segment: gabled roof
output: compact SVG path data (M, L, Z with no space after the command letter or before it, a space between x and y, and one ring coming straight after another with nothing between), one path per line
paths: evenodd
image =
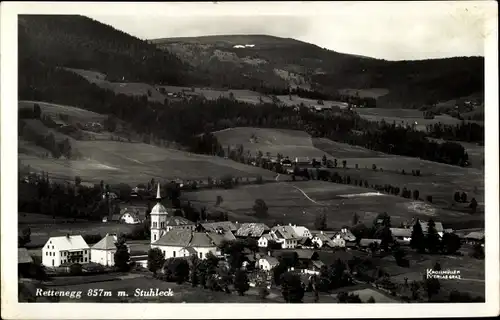
M31 263L33 263L33 260L31 256L26 248L18 248L18 264Z
M334 247L335 245L331 239L325 234L317 234L315 237L322 241L323 245Z
M259 258L265 260L273 267L278 265L279 263L278 259L274 258L276 257L268 256L262 256L264 257Z
M465 235L464 238L466 239L483 240L485 239L485 235L484 231L473 231L475 232L470 232L470 233Z
M206 233L208 236L217 247L225 241L232 241L236 239L236 238L232 232L231 231L227 231L222 233L212 232L208 232Z
M117 241L117 236L113 234L106 234L106 236L104 237L92 247L92 249L103 250L111 250L116 249L115 241L116 243Z
M272 236L269 234L265 234L260 238L268 239L266 240L270 241L274 240Z
M45 243L49 243L54 246L54 248L60 251L63 250L85 249L89 249L89 247L81 235L71 235L67 236L52 237Z
M168 217L165 224L167 226L177 226L194 225L195 223L183 217L177 216L171 216L173 217Z
M342 231L338 232L334 235L335 237L338 233L345 241L352 241L350 242L356 241L356 237L354 236L350 230L345 230L347 231Z
M153 243L153 245L166 246L194 247L214 247L216 246L206 233L202 232L194 232L191 230L179 229L172 229L163 235L160 239Z
M320 268L325 265L321 260L313 260L312 262L312 266L313 265L318 268Z
M406 228L390 228L390 230L393 236L396 237L411 237L412 229Z
M292 226L276 226L271 229L279 239L291 240L292 239L298 239L300 238L295 232Z
M304 237L306 232L309 231L310 234L310 232L307 227L301 226L292 226L292 228L295 233L299 237Z
M217 228L221 228L225 231L229 231L233 232L238 230L238 228L233 222L229 221L221 221L219 222L211 222L201 223L201 226L207 231L216 231Z
M297 253L299 259L303 259L308 260L312 259L315 254L317 255L315 251L314 250L306 249L295 249L297 250L293 250Z
M268 226L262 223L243 223L237 231L235 236L246 237L260 237L265 231L269 231L270 230Z

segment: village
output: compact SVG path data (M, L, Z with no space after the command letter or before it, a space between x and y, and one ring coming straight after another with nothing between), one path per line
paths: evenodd
M427 284L432 279L425 279L425 268L413 279L399 277L399 284L380 266L376 266L376 261L383 261L386 257L395 258L393 264L400 268L408 268L413 262L409 250L415 249L418 255L426 252L463 255L459 250L467 250L480 259L477 255L484 255L484 230L456 231L444 228L439 221L413 219L396 228L390 225L390 217L381 213L374 222L374 228L379 230L374 238L365 238L352 226L346 225L338 230L311 230L304 226L289 224L269 226L263 223L244 223L229 221L192 221L175 213L175 209L165 207L162 203L161 188L159 182L156 187L156 203L149 211L146 207L125 205L119 213L102 219L102 224L116 222L139 226L146 225L149 230L150 240L128 240L124 235L109 233L99 239L80 234L50 237L42 248L34 249L19 248L19 276L29 278L33 277L33 270L43 269L43 277L89 277L117 272L131 273L135 277L148 277L178 283L191 282L194 287L201 282L203 287L215 291L230 292L230 285L242 295L249 289L264 300L272 292L284 288L284 274L295 275L301 281L295 284L300 292L296 295L283 293L284 301L301 301L305 292L312 292L315 302L320 299L320 292L340 291L336 296L336 302L375 302L373 296L383 297L382 302L408 302L438 295L439 285ZM356 293L346 294L360 286L370 293L362 301ZM432 259L432 271L441 272L440 256ZM453 290L449 295L459 299L478 299ZM213 271L199 271L204 262L212 264ZM34 267L34 256L40 256L39 267ZM428 247L431 241L436 241L436 248ZM35 278L40 277L39 271L35 271ZM419 295L419 290L428 291ZM422 238L412 241L412 237Z

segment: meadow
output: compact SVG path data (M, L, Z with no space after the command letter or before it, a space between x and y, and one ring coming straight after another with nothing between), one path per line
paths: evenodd
M296 157L301 157L320 158L326 153L314 147L310 134L304 132L295 130L258 128L248 127L237 127L213 132L222 146L227 148L227 146L234 148L241 144L245 153L249 150L252 155L256 155L259 150L265 155L268 153L274 157L279 153L292 159Z
M430 218L444 222L449 221L462 220L470 215L466 213L443 209L428 203L384 194L379 194L373 190L355 186L318 181L279 182L271 184L240 186L234 189L222 190L202 190L183 194L182 198L191 201L192 205L203 206L212 209L216 209L215 204L217 196L221 196L224 201L217 207L227 212L230 220L241 222L263 222L271 225L278 221L306 226L313 229L317 214L326 213L328 227L336 229L351 224L353 214L357 213L361 221L370 226L379 213L387 212L391 217L392 224L397 225L416 217L426 220ZM268 208L268 216L263 218L256 218L253 208L256 199L263 199Z

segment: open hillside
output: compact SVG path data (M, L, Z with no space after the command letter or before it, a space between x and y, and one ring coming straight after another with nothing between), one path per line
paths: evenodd
M84 182L98 182L102 179L115 183L127 182L132 184L147 181L154 177L164 179L196 179L205 180L209 177L219 178L225 174L231 174L236 177L255 177L259 175L272 178L273 173L256 167L248 166L223 158L205 155L200 155L174 149L144 143L133 139L133 135L124 136L121 129L126 130L125 124L121 123L122 128L109 132L104 128L97 133L84 126L90 123L105 123L107 117L96 113L73 107L40 102L20 101L19 108L31 110L35 104L40 106L42 119L20 119L19 146L19 158L21 163L29 166L36 171L46 171L54 178L69 180L73 180L75 176L80 176ZM64 154L59 159L54 156L54 146L61 146L65 140L69 143L69 151L62 149L56 151ZM52 119L59 124L61 116L66 122L60 127L50 127L48 118ZM53 137L53 144L48 143L49 136Z
M377 106L393 108L418 108L424 105L445 101L484 91L484 57L463 57L416 61L388 61L340 53L297 40L263 35L227 35L184 38L172 38L151 40L158 47L177 56L183 61L212 74L216 82L225 86L258 88L262 86L279 87L296 86L307 89L311 88L331 94L343 94L377 98Z

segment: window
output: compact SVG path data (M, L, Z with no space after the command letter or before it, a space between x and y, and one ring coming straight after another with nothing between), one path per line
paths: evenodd
M173 257L176 257L176 253L177 252L173 251Z
M46 256L48 256L49 252L46 252Z
M157 226L157 222L153 222L153 228L156 228Z
M155 233L153 238L155 238L152 240L156 240L156 235Z
M199 254L200 259L204 258L203 257L203 255L201 251Z
M84 262L87 262L87 258L86 259L85 257Z
M165 226L165 222L161 222L161 228L164 228Z

